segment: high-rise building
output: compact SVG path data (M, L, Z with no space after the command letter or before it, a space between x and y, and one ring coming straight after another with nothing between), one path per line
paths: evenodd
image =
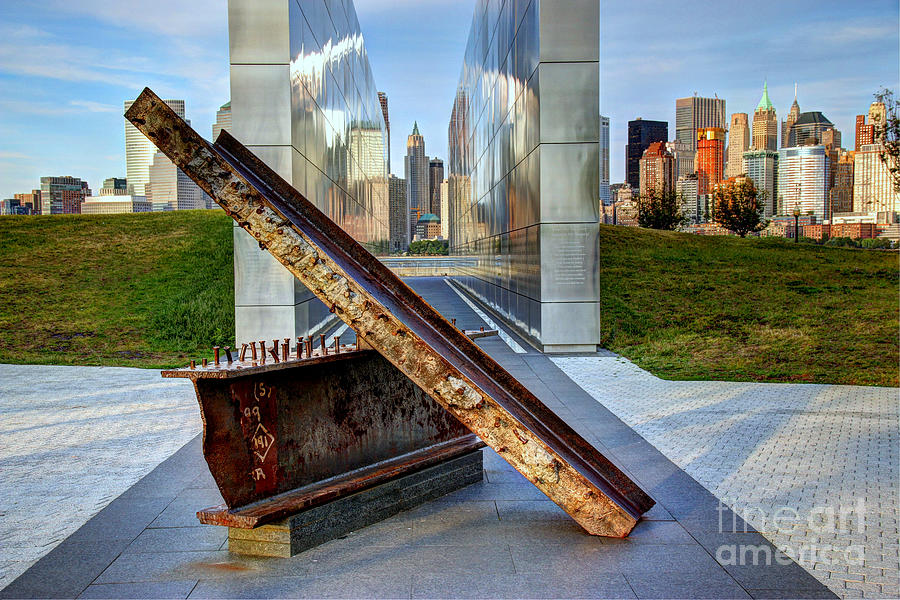
M653 190L660 192L668 192L674 189L675 179L675 158L667 151L665 142L654 142L645 151L640 162L640 196L646 196Z
M696 224L702 221L702 213L700 208L699 199L698 177L696 173L691 173L678 177L676 184L676 193L681 203L681 209L684 216L692 223Z
M862 145L869 145L874 143L874 125L866 123L866 115L856 115L855 136L855 151L859 151Z
M92 194L87 182L75 177L67 176L41 177L41 214L45 215L68 214L79 214L81 210L81 205L87 197Z
M149 181L145 186L147 202L151 203L153 211L207 209L212 203L211 198L192 180L161 152L157 152L150 168Z
M20 203L17 205L28 211L27 214L38 215L36 214L41 214L42 207L41 198L41 189L33 189L31 192L14 194L14 199Z
M753 183L764 206L763 217L768 218L777 214L778 166L778 152L764 149L760 150L754 149L744 153L742 158L744 166L743 171Z
M876 130L876 138L878 129L884 126L887 117L885 104L881 102L872 102L870 106L868 114L870 124L874 126Z
M834 183L830 192L829 201L830 217L832 218L837 214L853 212L853 191L854 181L855 151L843 152L838 160L834 165L833 174Z
M698 193L702 195L711 193L712 187L723 180L724 170L723 162L724 158L723 150L725 141L725 130L720 127L704 127L697 130L697 150L696 165L698 177Z
M795 82L795 92L794 99L789 111L787 118L782 122L781 139L781 147L789 147L795 145L792 140L791 133L793 125L798 119L801 113L797 99L797 86Z
M432 158L429 162L429 211L439 217L441 210L441 203L440 186L444 179L444 164L442 160L438 158Z
M363 37L352 0L338 2L281 0L228 0L232 134L346 232L374 254L383 254L389 251L389 204L386 127ZM334 321L335 315L241 228L234 227L236 341L242 341L313 335Z
M725 177L733 177L743 173L743 153L749 149L750 137L750 132L748 124L748 115L745 113L732 113L730 121L730 128L728 134L728 144L726 154L725 173ZM754 119L754 128L757 122Z
M841 146L840 132L834 128L834 126L820 111L802 112L791 128L789 137L790 147L822 143L823 137L823 133L827 130L834 130L833 144L837 147Z
M221 106L216 113L216 120L212 127L212 140L215 141L223 130L231 132L232 124L232 119L231 102L229 101Z
M752 147L757 150L764 150L777 151L778 147L777 141L778 135L778 122L775 108L770 99L768 94L766 81L764 85L763 95L754 113L752 128Z
M854 175L853 198L854 212L900 212L900 193L893 186L892 179L888 165L880 157L884 147L880 144L870 144L861 147L854 157Z
M696 150L692 150L688 144L676 141L670 141L666 143L666 149L675 157L675 173L676 179L696 172L695 166Z
M406 197L407 190L405 179L399 178L391 174L389 178L390 248L390 252L401 252L406 250L409 245L409 212Z
M156 146L128 120L125 121L126 177L132 193L139 196L147 196L145 187L149 180L150 167L157 152ZM179 117L185 118L185 100L163 100ZM134 101L124 101L124 107L126 111L131 107Z
M105 179L99 193L100 196L115 196L128 195L128 186L126 178L118 178L114 177Z
M391 144L390 125L388 107L388 98L385 92L378 91L377 95L381 109L385 125L387 140L387 169L390 174L391 168Z
M626 182L630 184L633 189L638 189L640 185L640 161L645 150L654 142L665 142L668 138L668 122L662 121L645 120L639 117L636 119L628 122L628 142L626 146Z
M608 117L600 115L600 184L599 193L601 204L606 205L610 204L610 133L609 128L610 122Z
M599 270L599 202L600 8L597 0L569 0L562 2L498 3L479 2L472 23L453 110L465 97L470 136L450 136L449 165L452 204L451 253L476 257L463 266L455 281L495 310L515 332L545 352L595 351L600 339ZM455 176L459 188L452 189Z
M779 149L777 182L778 206L778 214L792 214L797 207L803 215L814 215L820 220L825 219L827 211L827 186L830 168L828 153L823 145L807 145Z
M127 194L109 194L88 197L82 205L82 214L112 214L131 213L150 212L153 206L142 196L135 196Z
M446 240L449 240L450 232L450 212L449 189L449 179L444 179L441 183L440 187L441 201L440 205L441 211L439 215L441 226L441 237Z
M412 240L416 234L416 226L422 215L430 212L431 196L429 187L429 158L425 153L425 142L417 127L417 122L414 122L414 127L407 140L407 154L405 158L404 169L407 188L406 196L409 213L409 239Z
M690 145L690 149L697 150L698 130L702 128L719 128L723 129L727 126L726 115L726 103L724 99L699 97L695 94L694 96L676 99L676 140ZM724 162L724 147L722 160Z

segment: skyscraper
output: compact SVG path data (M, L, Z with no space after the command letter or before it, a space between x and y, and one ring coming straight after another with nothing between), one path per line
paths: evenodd
M388 107L388 98L386 93L378 91L377 95L385 123L387 138L387 169L389 174L391 170L391 161L390 154L391 156L390 135L390 125Z
M804 146L783 148L779 150L778 167L778 214L790 214L796 207L804 215L810 214L822 219L826 218L827 185L830 167L827 150L821 145L808 145Z
M704 127L697 130L697 152L696 165L698 177L698 191L700 195L711 193L714 185L722 181L724 172L723 157L723 151L725 140L725 130L720 127Z
M786 147L794 146L791 135L791 131L794 124L800 116L800 110L797 98L797 85L795 82L795 96L788 115L786 119L782 123L781 146Z
M409 244L409 212L406 197L406 180L391 174L389 178L389 215L390 237L390 252L401 252L406 250Z
M599 193L601 204L606 205L610 204L610 155L609 118L601 115L600 118L600 184Z
M764 85L763 95L754 113L752 128L752 147L757 150L764 150L777 151L778 123L774 106L769 98L767 88L767 81Z
M725 167L725 178L739 176L743 171L743 153L748 150L750 141L750 133L748 125L748 115L745 113L732 113L730 121L730 129L728 135L728 140L727 153ZM754 127L757 125L754 120Z
M645 151L640 162L640 196L646 196L653 190L660 192L668 192L674 190L675 178L675 159L666 149L666 142L654 142Z
M677 141L670 141L666 143L666 149L675 157L675 173L676 179L696 172L695 166L696 152L687 144Z
M19 202L19 206L26 210L30 210L30 214L34 215L41 214L41 189L34 189L30 192L26 193L15 193L13 198Z
M767 218L777 213L778 167L778 151L751 149L743 154L744 171L753 182L759 194L763 199L764 211L763 216Z
M855 151L848 152L843 152L834 167L833 172L833 177L834 183L830 192L829 200L830 214L832 218L835 214L853 212L853 199Z
M697 150L698 130L702 128L725 128L727 124L726 117L726 103L724 99L699 97L695 94L694 96L676 99L676 140L689 145L691 149ZM724 161L724 147L721 161Z
M428 211L436 216L440 216L442 210L441 203L441 184L444 179L444 165L442 160L438 158L432 158L429 162L429 195L430 207Z
M889 168L881 159L880 154L883 150L883 146L879 144L862 145L854 157L854 177L853 196L854 212L900 212L900 192L894 189Z
M205 209L210 207L212 200L202 189L162 153L158 151L155 155L149 170L149 182L144 186L147 201L151 203L152 211Z
M216 120L212 127L212 140L215 141L222 130L231 131L232 122L231 103L230 101L221 106L216 113Z
M681 202L681 209L684 216L692 223L700 223L703 217L699 202L698 181L697 173L690 173L679 177L676 182L676 193Z
M440 203L441 211L439 215L441 226L441 237L446 240L449 240L450 232L450 212L449 189L449 179L445 179L440 183L441 205Z
M140 196L147 195L145 187L149 180L150 167L154 160L157 149L154 144L133 125L125 119L126 178L133 194ZM185 118L185 101L171 99L163 101L180 117ZM126 111L131 107L134 101L124 101L124 107Z
M640 161L645 150L654 142L665 142L668 138L668 122L662 121L644 120L639 117L636 119L628 122L628 142L626 146L626 182L630 184L633 189L638 189L640 185Z
M92 194L87 182L76 177L66 176L58 177L41 177L41 214L45 215L68 214L80 214L82 204L86 198Z
M833 124L819 111L812 112L802 112L791 128L789 139L791 146L800 146L820 143L823 139L823 132L827 130L834 130L834 135L833 142L836 147L840 147L841 143L839 131L835 129Z
M414 127L407 140L407 154L405 158L405 177L407 188L406 198L409 212L408 239L412 240L415 235L415 228L421 216L430 212L429 175L429 158L425 154L425 142L417 127L417 122L414 122Z

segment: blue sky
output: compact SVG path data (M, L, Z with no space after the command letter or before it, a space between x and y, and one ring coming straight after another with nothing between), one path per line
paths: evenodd
M84 177L96 190L104 178L125 175L122 103L148 85L165 97L185 98L191 123L207 136L217 108L229 98L226 0L156 0L152 2L93 0L2 0L0 7L0 199L38 186L40 176L69 174ZM884 86L898 90L900 63L899 9L896 0L763 2L638 0L601 2L601 111L611 118L611 182L623 181L626 122L636 117L670 121L670 138L674 136L674 98L694 94L726 98L728 112L753 112L766 79L780 120L787 113L797 81L801 110L820 110L842 130L844 146L852 147L855 114L865 113L875 91ZM393 170L401 176L406 136L417 119L429 155L446 158L446 129L475 0L355 0L377 86L390 96Z

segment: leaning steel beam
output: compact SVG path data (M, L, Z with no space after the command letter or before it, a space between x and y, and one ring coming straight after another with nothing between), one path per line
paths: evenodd
M125 116L167 156L225 209L230 216L371 346L483 440L590 533L624 538L654 502L630 479L477 346L316 207L224 130L214 145L207 142L160 100L151 90L145 89Z

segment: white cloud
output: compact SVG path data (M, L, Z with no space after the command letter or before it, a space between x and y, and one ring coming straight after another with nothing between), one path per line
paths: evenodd
M118 112L122 111L122 106L115 106L87 100L72 100L69 104L74 107L83 109L89 112Z
M0 160L8 160L19 159L30 160L32 157L23 153L17 152L0 151Z
M150 2L142 0L118 0L114 2L107 0L46 0L47 10L50 11L84 16L108 23L120 28L138 30L160 34L164 36L190 38L194 39L227 36L227 0L154 0Z

